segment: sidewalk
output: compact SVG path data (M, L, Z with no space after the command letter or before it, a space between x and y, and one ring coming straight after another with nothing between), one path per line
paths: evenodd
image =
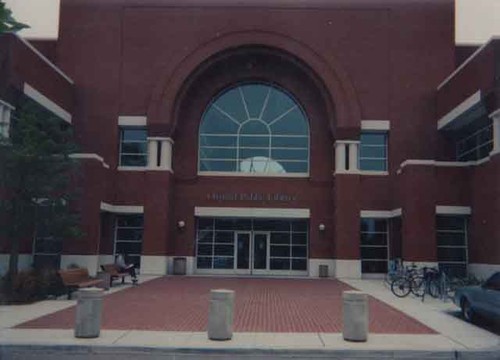
M341 280L346 283L364 292L420 321L455 343L468 349L481 349L500 345L500 337L477 326L468 323L456 316L460 309L450 301L446 302L427 296L423 303L420 298L409 296L405 298L398 298L392 294L392 292L384 286L382 280Z
M75 339L72 330L52 329L14 329L10 328L26 321L74 305L74 300L46 301L31 305L0 308L0 359L35 359L39 360L52 359L184 359L283 359L287 358L304 359L461 359L500 359L500 337L461 320L453 316L457 309L451 304L430 299L423 303L418 299L412 298L399 299L393 296L380 280L344 280L347 284L365 292L424 323L439 333L422 335L382 334L370 334L367 343L356 343L343 341L341 333L269 333L249 332L235 333L232 340L221 342L209 341L205 332L140 331L136 330L103 330L98 339ZM121 291L127 287L117 287L115 291ZM149 280L143 277L141 283Z

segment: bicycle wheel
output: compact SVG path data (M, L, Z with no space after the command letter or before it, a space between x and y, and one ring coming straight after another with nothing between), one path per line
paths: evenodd
M384 278L384 285L388 288L390 288L393 281L401 276L398 275L400 274L394 273L387 273Z
M420 297L424 296L426 283L423 276L416 276L410 279L410 289L413 294L418 297Z
M430 281L428 285L428 291L430 295L434 298L436 298L440 297L441 293L441 289L440 282L436 279L434 279Z
M406 279L402 278L396 278L391 284L391 290L394 295L401 298L405 297L409 294L411 290L411 286L410 282Z

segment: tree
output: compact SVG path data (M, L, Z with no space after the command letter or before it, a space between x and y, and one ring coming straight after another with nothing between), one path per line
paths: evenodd
M43 225L45 236L59 239L72 238L79 236L78 217L70 207L76 196L75 181L77 163L69 156L77 151L70 125L66 123L31 100L24 99L14 114L9 138L0 139L0 236L6 239L10 244L9 278L13 279L17 275L18 259L21 240L32 239L37 226ZM35 215L44 214L42 218Z
M16 32L29 27L28 25L21 23L17 22L12 15L12 11L6 7L5 3L0 0L0 33L12 32Z

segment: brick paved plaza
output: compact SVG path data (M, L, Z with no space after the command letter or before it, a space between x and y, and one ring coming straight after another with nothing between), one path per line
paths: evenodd
M210 289L223 288L235 290L236 300L234 332L341 332L342 324L341 293L352 288L338 280L262 279L191 277L162 277L105 297L104 301L102 329L111 330L125 330L202 331L206 330L209 295ZM369 301L370 315L370 332L377 333L431 334L435 332L421 323L397 310L371 297ZM73 307L21 324L17 328L33 328L70 329L74 327L75 307Z

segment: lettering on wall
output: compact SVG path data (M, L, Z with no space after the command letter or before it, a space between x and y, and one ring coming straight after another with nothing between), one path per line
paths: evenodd
M297 199L296 195L293 195L281 193L210 193L206 196L208 200L219 201L268 201L285 202L298 200Z

